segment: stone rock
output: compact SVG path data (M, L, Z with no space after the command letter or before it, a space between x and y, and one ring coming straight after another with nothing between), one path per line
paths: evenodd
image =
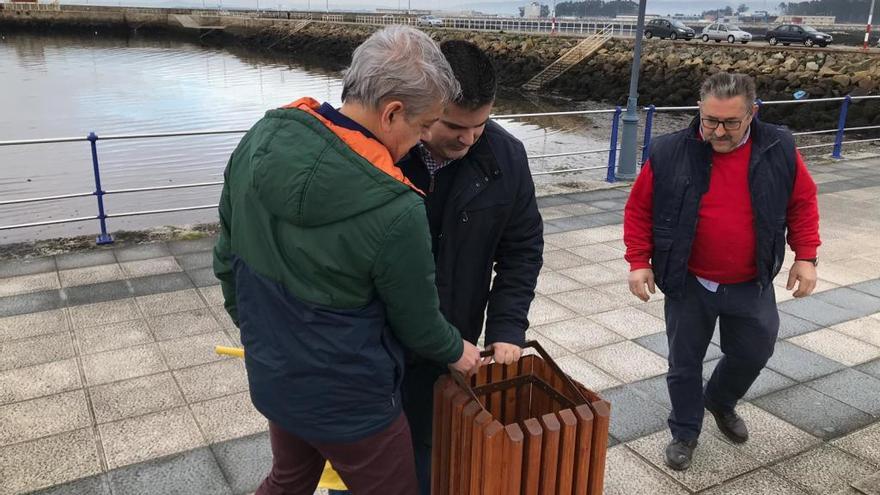
M826 65L821 68L818 75L823 77L830 76L834 76L839 74L841 73L837 71Z
M807 62L806 66L806 70L813 71L819 71L819 66L816 62L810 61L812 62Z
M851 83L851 79L849 76L840 74L832 77L833 81L840 86L844 87L848 87Z
M778 65L783 62L781 58L771 57L770 59L766 60L764 65L769 66L774 66Z
M782 61L786 58L785 57L781 52L776 52L778 53L774 53L771 57L771 59L774 59L778 61Z
M782 64L786 71L792 71L796 69L798 67L799 63L797 59L791 57L787 59L786 59L784 63Z

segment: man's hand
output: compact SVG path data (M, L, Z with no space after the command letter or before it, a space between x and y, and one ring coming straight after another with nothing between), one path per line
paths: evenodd
M628 281L630 292L646 303L650 299L650 295L655 293L654 275L652 269L646 268L648 269L637 269L629 272Z
M811 294L815 288L817 283L817 274L815 265L809 261L797 261L796 259L789 272L789 276L786 288L788 290L792 290L797 282L797 290L792 294L796 298L804 297Z
M494 351L493 355L483 358L482 364L487 364L491 361L504 365L515 363L521 356L522 350L519 346L512 344L500 342L497 342L486 347L486 350L490 350Z
M481 365L480 350L475 346L466 340L463 340L463 351L461 356L456 362L449 365L450 368L461 373L467 377L476 373Z

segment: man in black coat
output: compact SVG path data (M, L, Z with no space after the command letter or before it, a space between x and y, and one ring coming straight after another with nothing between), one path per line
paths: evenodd
M519 359L528 323L528 313L542 264L543 242L543 223L537 207L534 185L523 144L489 118L495 100L496 76L490 58L472 43L455 40L440 45L463 89L460 98L447 106L443 115L428 131L429 137L411 151L399 165L406 177L424 192L436 266L436 278L442 314L459 329L464 339L476 344L485 325L485 347L494 351L493 361L509 365ZM429 494L433 383L447 370L447 366L411 358L407 368L403 385L403 402L411 427L420 486L423 494Z

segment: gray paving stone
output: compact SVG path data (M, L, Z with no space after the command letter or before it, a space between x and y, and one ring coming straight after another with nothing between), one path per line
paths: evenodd
M780 326L778 336L779 339L785 339L820 329L821 327L815 323L796 317L784 312L780 312Z
M188 271L203 268L208 268L213 266L213 251L201 251L199 252L194 252L176 256L176 259L180 267Z
M0 279L0 297L4 297L16 295L34 293L60 289L60 283L56 272L41 273Z
M829 326L863 316L862 312L839 307L814 297L809 298L793 299L779 304L777 308L781 311L818 324L821 326Z
M253 406L248 391L194 404L190 406L195 417L205 434L209 443L215 443L267 431L269 422Z
M0 425L0 445L7 445L31 440L64 432L89 427L91 420L85 395L82 389L62 393L21 402L0 406L0 418L4 418Z
M91 386L158 373L166 371L167 367L156 344L148 344L89 355L82 356L82 364L87 383Z
M811 380L845 368L842 364L785 341L781 341L776 343L774 354L768 362L767 367L787 377L801 382Z
M609 188L607 189L601 189L571 194L568 197L574 201L587 203L595 201L610 199L624 199L628 198L629 194L626 190L619 188Z
M216 236L210 236L199 239L191 240L173 241L166 243L169 250L173 255L177 256L190 253L202 251L211 251L216 243Z
M77 328L75 334L80 352L84 355L149 343L154 341L152 333L144 320L138 319L91 327Z
M131 418L115 422L98 425L101 439L108 465L112 469L142 462L206 446L205 442L189 409L182 407Z
M564 230L559 227L545 222L543 226L543 232L545 235L550 234L558 233L563 231Z
M200 288L199 292L205 300L209 307L218 306L222 306L225 301L220 285L215 285L215 286ZM878 324L880 324L880 320L878 320Z
M663 430L667 427L667 421L669 410L638 392L636 388L629 385L608 389L602 392L602 398L610 402L613 408L610 424L610 434L622 442L627 442Z
M0 261L0 279L4 278L34 274L39 273L50 272L56 270L55 257L36 257L38 258L14 259Z
M756 459L764 466L810 449L821 443L820 439L750 403L742 403L737 408L737 412L743 419L748 427L750 439L744 444L734 445L739 451ZM720 432L713 417L707 413L704 417L703 430L704 434L712 434L730 444L728 439Z
M668 359L668 341L666 333L658 333L634 339L636 342L661 356L665 359ZM704 360L704 362L720 358L722 354L721 348L717 345L710 342Z
M568 355L555 359L560 368L573 379L584 385L588 388L595 391L599 391L613 387L621 384L621 381L611 376L602 370L584 360L576 355Z
M93 326L137 319L142 316L133 298L118 300L98 303L72 307L69 310L71 320L71 324L74 329L89 326Z
M170 372L116 382L90 388L89 392L97 423L100 424L140 415L152 413L185 405L185 401Z
M78 367L75 359L66 359L28 367L0 372L0 405L27 400L77 389L82 386Z
M64 270L116 263L116 259L112 250L108 249L97 249L95 250L68 253L56 255L55 259L56 261L58 270Z
M880 297L880 279L874 279L876 280L871 280L852 285L850 288L863 292L870 294L876 297Z
M759 469L742 477L701 493L703 495L805 495L805 492L792 483L765 469Z
M58 333L5 343L0 343L0 371L27 367L70 358L75 355L74 348L70 336L67 332Z
M662 405L667 409L671 409L671 403L668 390L668 386L666 381L667 375L666 374L635 382L630 385L646 397Z
M204 308L205 304L195 289L191 289L140 296L136 298L138 305L146 316L156 316Z
M880 380L864 373L851 369L846 369L804 384L809 387L876 417L880 417Z
M220 281L216 277L212 268L204 268L200 269L192 270L186 272L193 284L197 287L206 287L219 285Z
M0 447L0 480L3 480L2 493L23 493L78 479L95 475L101 472L101 466L96 446L95 437L92 428L85 428L76 431L68 432L28 442L21 443L6 447Z
M585 351L578 355L618 379L626 383L637 381L666 373L668 369L667 361L632 341L624 341L602 347Z
M0 317L11 316L28 313L32 313L57 309L63 307L64 301L60 290L50 290L41 292L9 296L0 298Z
M580 266L589 263L589 261L576 255L568 250L562 249L557 250L544 253L544 263L543 270L560 270Z
M168 364L171 369L178 369L231 358L219 355L214 352L215 345L228 346L232 344L224 332L218 330L213 332L159 342L159 346Z
M137 278L129 280L134 296L142 296L188 289L194 287L193 283L187 274L178 272Z
M857 489L865 495L880 495L880 470L876 473L867 477L851 483L851 486Z
M222 329L212 314L207 308L192 310L153 317L148 319L149 324L156 339L160 341L173 339L206 333L219 331Z
M876 378L880 378L880 359L872 361L854 368L862 372L870 375Z
M836 492L847 488L850 482L873 474L877 468L853 456L830 445L823 445L771 467L773 471L796 483L809 494L822 495Z
M210 447L223 473L230 484L234 493L238 494L253 492L267 475L271 469L272 463L271 448L267 432L210 445Z
M798 383L791 379L781 375L770 369L764 368L756 380L749 389L743 399L749 401L761 396L796 385ZM703 374L704 381L708 381L719 361L719 359L704 363Z
M0 342L17 340L42 335L50 334L69 330L66 308L44 312L28 313L7 317L0 318Z
M875 297L846 287L842 287L818 293L812 297L834 305L843 308L858 312L862 316L874 313L880 311L880 297Z
M587 203L591 206L602 210L611 211L620 211L624 209L625 205L625 201L617 200L600 200Z
M71 287L95 284L125 279L125 275L119 265L114 261L110 264L106 264L63 270L58 273L62 287Z
M841 436L871 423L874 419L869 415L853 407L818 392L803 385L793 387L769 394L754 400L754 404L805 431L813 435L827 440Z
M587 288L555 294L548 298L576 312L581 315L590 315L621 308L626 306L626 302L592 288Z
M128 282L124 280L115 281L74 287L69 287L64 289L67 299L68 306L74 306L112 301L132 297Z
M540 326L534 327L536 331L560 345L568 351L575 353L602 346L622 341L623 337L601 326L588 318L581 317L575 319L562 321Z
M551 196L545 196L537 198L537 203L540 208L556 206L565 204L569 204L578 202L566 195L553 195Z
M111 495L110 487L106 475L102 474L100 475L87 477L71 482L53 486L49 488L30 493L33 495Z
M171 256L155 258L120 263L121 268L127 277L136 278L163 274L170 273L181 272L182 268L178 264L175 258Z
M136 245L118 248L115 251L117 261L121 263L125 262L170 256L171 253L166 244L160 242L158 243L153 243Z
M563 232L590 228L605 225L596 214L592 214L588 215L584 215L565 217L546 222L544 223L554 226Z
M233 493L213 455L208 448L199 448L191 451L125 467L111 471L108 476L114 495L188 494L192 493L220 495Z
M684 495L689 493L665 475L646 462L622 444L608 449L606 463L604 495L632 495L639 494L666 495Z
M241 392L248 390L248 381L243 361L239 359L226 359L224 360L187 368L176 370L173 373L186 399L190 403L199 402Z

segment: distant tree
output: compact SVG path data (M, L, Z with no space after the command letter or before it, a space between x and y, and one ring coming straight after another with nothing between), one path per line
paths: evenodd
M540 17L549 17L550 13L550 11L549 6L542 4L540 8Z
M782 13L783 15L787 13L787 6L785 2L780 2L778 6L777 5L777 9L781 15Z
M523 6L519 7L518 6L519 16L520 17L524 17L525 9L525 7L521 7Z
M749 10L749 6L743 3L737 7L736 11L738 14L742 14Z

